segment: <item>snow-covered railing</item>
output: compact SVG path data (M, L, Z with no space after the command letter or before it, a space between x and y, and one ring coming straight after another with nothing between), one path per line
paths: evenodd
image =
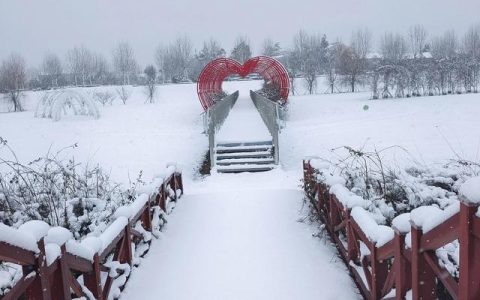
M166 168L166 171L149 186L143 188L143 192L131 204L118 208L114 215L114 221L97 236L89 236L77 242L70 231L62 227L51 227L43 221L28 221L17 229L0 223L0 262L18 267L20 276L14 280L14 285L0 294L0 300L27 299L58 300L85 297L84 299L117 299L129 276L133 266L138 264L139 258L143 256L149 248L153 236L157 236L170 201L175 201L183 195L183 185L181 172L173 165Z
M209 137L209 143L210 159L211 167L215 167L215 157L214 153L215 145L215 138L216 134L220 129L224 122L228 116L232 108L235 104L239 96L239 91L236 92L227 96L210 107L205 113L204 118L204 122L205 130Z
M278 103L268 99L257 93L253 91L250 91L250 95L253 102L255 106L259 112L263 121L267 127L272 137L274 149L274 154L275 164L279 164L279 135L281 127L280 122L285 120L286 114L284 108Z
M364 299L403 299L411 292L411 299L443 299L438 290L438 284L442 284L446 292L454 299L471 300L480 298L480 177L473 178L464 183L460 190L460 202L453 204L442 210L432 206L423 206L396 217L392 222L392 227L379 225L372 214L366 209L368 205L367 201L351 192L345 187L343 179L332 175L316 159L306 159L303 163L305 192L319 214L329 234L334 241ZM458 278L453 277L439 257L439 249L456 241L459 245L458 266L459 274Z

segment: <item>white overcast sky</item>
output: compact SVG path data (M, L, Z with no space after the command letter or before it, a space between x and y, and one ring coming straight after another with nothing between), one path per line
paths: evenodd
M56 52L63 57L67 50L75 45L82 45L109 56L115 44L120 41L130 41L141 64L153 62L154 49L161 43L166 44L179 35L188 35L198 48L205 39L215 37L228 52L238 34L248 36L257 53L263 38L269 37L280 42L283 47L288 47L295 32L302 28L311 33L325 33L331 42L341 37L345 42L349 40L352 30L359 27L368 27L375 35L376 41L380 34L386 31L406 32L410 25L419 23L424 25L431 35L453 28L461 35L471 24L480 23L480 0L277 0L135 0L0 0L0 59L14 51L22 54L30 65L39 64L44 54L50 51Z

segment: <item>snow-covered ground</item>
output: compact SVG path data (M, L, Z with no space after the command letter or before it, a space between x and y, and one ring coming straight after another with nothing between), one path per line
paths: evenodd
M125 106L118 100L111 106L100 107L101 117L97 120L84 117L69 117L58 122L33 117L36 104L42 96L42 92L28 92L25 99L27 112L0 114L0 137L5 138L23 163L34 159L50 150L55 152L72 144L78 144L77 148L62 153L66 159L74 154L76 162L99 164L111 172L113 179L122 182L135 178L141 169L147 181L170 161L177 161L184 170L186 196L171 218L164 239L154 244L149 254L128 284L124 299L135 299L138 291L145 291L144 299L162 296L167 299L228 299L232 298L291 299L351 299L356 297L353 285L331 246L311 236L313 229L298 221L304 214L300 184L302 159L309 155L328 156L330 149L343 146L375 148L380 149L395 145L402 147L401 153L409 152L408 162L394 155L389 157L390 162L431 164L442 163L451 158L460 158L477 161L480 147L479 94L370 101L368 93L303 95L290 97L289 117L280 139L281 166L273 171L260 174L216 175L201 179L196 172L208 148L207 136L203 135L202 110L197 98L194 84L160 86L155 104L145 104L145 95L142 87L134 87L131 99ZM224 82L225 89L231 93L238 89L241 93L237 108L249 107L248 90L258 88L259 81ZM225 132L231 133L243 129L242 125L227 120ZM96 89L115 91L114 86ZM93 89L77 89L87 93ZM0 155L6 155L5 150L0 149Z
M217 174L187 187L186 192L169 221L167 229L159 242L155 243L138 269L134 270L121 299L211 299L360 299L345 267L330 244L312 235L313 228L305 224L308 207L303 205L303 193L296 184L297 178L291 178L279 169L264 173L228 175Z
M408 161L402 161L397 157L391 157L397 163L404 164L419 163L423 164L444 163L447 159L458 158L479 162L480 156L480 123L477 118L480 114L479 94L411 98L407 99L381 100L369 100L370 93L347 93L347 94L300 96L291 97L289 108L289 119L281 137L281 159L286 169L300 168L301 159L308 155L327 156L330 149L345 146L351 146L355 148L380 149L392 146L399 146L405 149L394 151L398 155L408 152Z

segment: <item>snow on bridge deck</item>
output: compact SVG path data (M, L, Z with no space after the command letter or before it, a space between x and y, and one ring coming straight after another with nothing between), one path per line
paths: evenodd
M271 141L272 138L258 111L255 107L252 100L250 98L249 91L241 91L239 98L230 113L222 127L218 133L216 138L218 143L252 142L267 141Z
M303 205L303 193L298 186L299 173L291 176L279 169L269 172L254 174L214 175L200 182L190 182L186 187L186 194L170 217L168 225L162 238L154 242L150 251L138 269L134 270L125 290L122 299L257 299L360 299L344 266L329 243L312 236L314 228L301 222L308 210Z

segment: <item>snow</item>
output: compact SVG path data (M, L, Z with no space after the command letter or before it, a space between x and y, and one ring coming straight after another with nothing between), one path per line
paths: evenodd
M478 204L480 205L480 176L468 179L461 187L459 192L461 199L467 203Z
M106 249L115 238L119 235L122 230L124 230L128 223L128 219L126 217L120 216L113 223L109 225L106 229L99 237L99 238L102 242L102 251Z
M68 240L73 239L73 235L68 229L61 227L54 227L49 229L47 236L45 238L45 243L52 243L57 245L60 246L64 245Z
M45 245L45 249L46 259L47 265L50 265L55 262L56 259L60 257L61 253L61 249L59 245L55 244L47 244Z
M15 246L19 247L26 250L32 251L38 253L39 251L37 244L37 240L35 238L32 234L15 229L0 222L0 241Z
M412 222L425 233L426 233L433 229L460 211L460 203L458 202L448 206L443 211L437 207L433 206L423 206L412 210L410 214Z
M168 298L181 299L230 299L234 298L289 299L354 299L359 297L349 276L330 244L321 242L308 232L311 228L300 222L303 194L298 187L301 176L301 160L312 155L328 159L331 149L347 145L356 148L383 148L397 145L403 149L385 158L385 164L412 165L441 164L454 157L476 162L480 135L478 94L371 101L369 93L303 95L301 81L296 83L300 94L289 98L288 119L280 137L281 166L275 170L261 174L216 175L200 180L195 172L208 150L208 139L203 134L202 112L193 84L159 86L159 95L154 104L144 104L143 87L131 87L133 94L126 106L117 102L112 106L100 107L101 119L68 116L57 122L46 119L34 118L34 111L42 92L27 92L25 99L27 112L2 114L0 118L0 136L6 139L23 162L35 159L49 150L53 153L77 142L78 148L65 150L61 156L67 159L74 155L76 162L99 164L110 172L113 179L127 185L143 170L143 179L158 177L155 183L161 182L173 168L164 173L165 163L176 161L182 170L187 194L169 220L168 227L160 241L155 241L141 268L134 271L122 299L137 299L139 290L144 299ZM219 136L226 140L267 138L266 127L247 96L249 89L257 89L259 82L224 82L224 87L230 92L241 90L240 97ZM344 188L344 181L332 170L321 168L324 176L343 205L358 211L360 221L378 246L387 241L392 231L379 224L376 215L367 214L365 200ZM100 252L125 225L137 206L130 205L119 212L113 227L109 227L99 237L89 236L80 241L69 240L66 245L69 252L91 260L94 254ZM0 240L33 251L38 251L36 243L50 228L36 228L20 231L0 224ZM431 217L418 212L411 216L426 230L457 212L457 206L449 206L443 210L433 208ZM423 196L442 196L438 190L410 190L412 199L418 191ZM407 233L407 216L401 216L393 225ZM158 187L153 183L139 189L143 193L150 194ZM47 244L51 258L55 257L55 248ZM154 219L155 237L161 222ZM470 192L479 193L476 187L465 191L471 199ZM8 156L4 147L0 149L0 157ZM114 92L116 87L95 88ZM452 203L445 201L442 208Z
M150 197L146 194L141 194L130 205L126 206L119 207L115 212L114 216L115 218L124 217L130 220L139 212L144 208Z
M392 220L392 224L394 229L398 230L399 233L404 234L405 234L411 231L411 225L410 220L411 218L410 213L404 213L399 215Z
M269 141L273 140L268 130L259 113L256 109L249 95L244 92L240 94L240 96L236 103L233 107L230 113L216 137L217 143L253 142Z
M477 94L424 97L418 97L407 99L369 100L371 93L343 93L341 94L328 94L291 96L289 100L287 125L282 131L280 143L282 165L288 169L296 169L305 157L313 156L329 158L331 149L349 145L356 149L381 149L395 145L400 147L383 160L385 164L408 165L440 164L457 157L472 161L478 161L478 147L480 140L480 125L478 118L480 111ZM368 104L368 111L362 108Z
M367 202L361 197L357 195L356 195L350 191L342 184L336 184L330 188L330 193L335 195L340 202L346 207L344 208L350 209L358 206L359 207L367 207Z
M21 225L18 229L18 231L28 234L32 235L35 240L38 241L46 235L47 235L49 228L50 230L50 225L49 225L45 222L37 220L31 220Z
M158 299L159 295L166 299L354 299L360 299L344 265L337 257L335 248L311 235L312 227L302 222L308 212L303 203L303 192L298 186L299 173L292 174L278 170L263 173L249 174L213 175L201 181L192 182L170 218L167 228L160 241L154 241L149 253L139 268L134 270L120 299Z
M383 225L378 225L370 213L363 208L358 206L353 208L351 212L351 216L359 226L365 234L370 241L375 244L376 247L380 247L386 244L394 238L394 231L390 227Z

